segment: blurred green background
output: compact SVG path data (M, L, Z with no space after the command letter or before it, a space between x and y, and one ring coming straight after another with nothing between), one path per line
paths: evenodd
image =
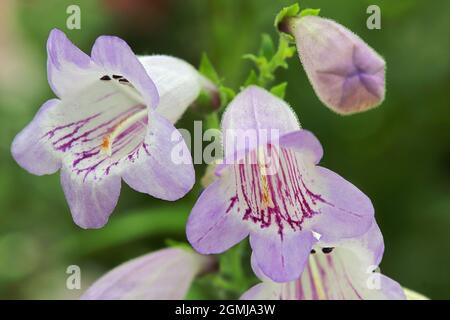
M42 103L53 96L46 79L46 38L53 27L61 28L84 51L89 52L95 38L105 33L124 38L138 54L162 53L181 57L197 66L202 52L206 51L228 86L238 88L248 73L251 63L241 59L242 54L257 51L262 31L276 36L272 23L277 10L293 1L255 0L133 0L66 1L58 0L1 0L0 6L0 298L77 298L83 290L66 290L66 268L73 264L81 266L83 289L107 270L126 260L164 246L167 239L184 241L184 222L200 190L198 183L190 194L176 203L163 202L133 191L124 185L119 204L106 227L100 230L82 230L73 223L59 183L59 175L36 177L19 168L10 156L10 145L13 138L31 119ZM295 109L303 126L317 134L325 149L323 165L339 173L361 188L373 200L378 221L385 237L386 250L381 267L383 272L403 285L436 299L450 298L450 36L450 1L403 0L399 1L362 1L307 0L299 2L302 7L322 8L321 15L335 19L357 33L386 58L387 64L387 98L380 108L360 115L341 117L328 110L316 98L297 58L290 59L290 68L278 73L279 79L289 80L286 99ZM382 30L367 30L366 25L366 7L371 4L379 4L382 15ZM66 9L72 3L81 7L81 30L66 30ZM186 127L200 115L189 112L177 126ZM196 169L199 179L205 168L199 165Z

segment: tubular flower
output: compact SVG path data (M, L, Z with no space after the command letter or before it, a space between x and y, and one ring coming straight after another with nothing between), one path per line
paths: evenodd
M301 129L294 113L285 102L259 87L252 86L239 93L225 111L222 123L225 162L217 167L216 173L219 177L202 192L191 213L187 225L187 236L194 249L203 254L213 254L225 251L249 235L255 261L264 273L274 281L283 282L297 279L302 272L312 247L323 242L338 241L342 238L359 236L367 231L372 223L374 211L370 199L354 186L335 173L317 165L323 154L321 145L311 132ZM263 139L266 131L274 133L271 138ZM252 132L257 139L247 139ZM237 141L229 137L238 137Z
M297 280L284 283L274 283L263 274L252 256L252 266L254 271L263 282L249 289L240 299L247 300L264 300L268 299L285 300L384 300L397 300L406 298L403 290L399 284L391 279L375 271L381 260L384 250L383 237L375 221L369 231L362 237L344 240L333 244L324 244L313 248L309 257L307 266L301 276Z
M47 67L49 84L58 98L45 102L29 125L16 136L11 147L13 157L20 166L36 175L51 174L61 169L62 186L75 223L84 228L100 228L106 223L118 200L122 179L133 189L166 200L175 200L185 195L192 187L195 179L192 161L180 134L172 124L179 118L200 92L202 80L194 68L182 60L165 56L151 56L138 59L123 40L112 36L102 36L97 39L92 49L91 56L86 55L69 41L63 32L53 29L47 42L48 58ZM171 161L172 146L180 146L180 140L183 151L183 161Z
M170 248L157 251L129 261L117 267L106 274L98 280L82 295L81 299L87 300L177 300L185 298L191 284L195 277L212 269L216 261L210 257L206 257L183 249L175 248Z
M385 62L382 57L371 48L364 41L351 31L334 21L316 16L310 15L298 18L289 18L286 22L286 28L295 38L300 59L311 83L317 95L322 102L331 109L340 114L350 114L364 111L377 106L384 100L385 92Z

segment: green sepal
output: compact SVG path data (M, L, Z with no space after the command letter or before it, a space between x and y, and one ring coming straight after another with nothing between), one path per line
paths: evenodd
M270 92L276 96L282 99L284 99L287 86L287 82L283 82L279 84L274 86L270 89Z
M201 59L199 68L199 72L204 76L211 80L216 85L221 83L221 81L219 77L217 72L211 62L206 53L203 53Z
M166 239L165 242L166 246L170 248L177 248L185 250L189 252L194 252L192 248L188 243L175 240L171 239Z
M300 17L309 16L319 16L320 12L321 9L317 9L307 8L308 9L303 9L298 16Z
M298 15L300 11L300 7L298 3L296 3L292 5L287 7L282 8L281 10L276 16L274 23L275 28L279 29L278 28L279 24L283 22L285 18L294 17L298 16Z
M268 60L272 59L271 58L275 53L275 46L270 35L269 35L265 33L263 35L262 33L261 46L259 53L260 57L264 57Z
M249 74L245 82L244 83L244 88L247 87L251 85L257 85L258 83L258 77L255 71L252 69Z

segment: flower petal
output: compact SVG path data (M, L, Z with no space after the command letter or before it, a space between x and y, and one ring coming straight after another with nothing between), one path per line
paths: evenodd
M143 66L125 41L117 37L111 36L99 36L93 46L91 56L93 61L100 66L104 68L105 72L120 75L127 79L138 91L143 97L145 104L149 107L153 109L157 107L159 101L159 97L157 89L154 83L147 74Z
M284 285L283 292L295 292L295 294L291 294L289 299L307 300L383 300L387 299L392 300L404 299L405 297L402 289L398 283L379 273L373 271L376 266L365 266L363 269L363 265L358 255L351 251L347 251L344 247L336 247L332 253L325 256L318 252L310 257L310 260L304 273L300 279L296 282ZM288 299L286 295L283 299Z
M137 191L149 194L153 196L161 199L173 201L183 197L186 193L190 191L195 181L195 174L190 153L179 131L167 120L155 112L151 112L150 118L144 143L142 147L143 151L132 163L123 170L122 176L124 180L129 186Z
M240 298L240 300L280 300L282 285L274 283L267 282L263 282L256 285L252 287L243 294Z
M357 237L368 231L372 223L374 214L374 209L369 198L352 184L341 177L337 174L325 168L317 166L314 174L315 178L314 184L322 190L320 193L325 202L321 206L320 213L313 218L306 221L309 229L321 234L320 240L324 242L333 242L343 238Z
M223 142L225 151L225 159L231 158L235 155L247 150L254 149L261 144L267 144L268 141L272 141L287 133L300 129L300 125L296 116L292 109L282 100L262 88L255 86L249 86L236 96L227 108L223 116L222 121ZM225 163L236 163L229 160Z
M47 43L47 51L48 55L47 66L48 78L49 84L55 94L60 98L69 95L90 84L99 78L100 70L94 63L91 58L75 46L66 36L63 32L57 29L53 29L50 33Z
M61 162L52 150L52 148L47 139L43 139L45 132L46 113L50 110L59 107L60 101L56 99L51 99L44 103L39 110L32 121L15 137L11 147L12 156L19 165L30 173L37 175L51 174L57 171L61 167Z
M148 113L147 107L140 102L135 89L126 85L121 84L112 79L105 81L97 79L97 81L79 92L77 96L65 97L59 104L58 108L52 108L46 111L46 120L44 129L43 139L47 139L49 143L68 168L81 174L99 176L118 173L135 158L144 140L147 131Z
M116 206L120 192L121 184L120 176L116 175L105 175L101 177L90 175L86 175L78 173L65 166L61 168L61 183L74 220L76 224L83 228L100 228L106 224L110 215Z
M368 232L361 237L343 240L336 243L321 244L314 247L314 252L310 255L307 266L300 279L296 281L284 284L282 290L282 299L314 300L323 299L331 300L340 299L348 300L353 299L362 300L385 299L404 299L403 289L396 282L375 271L381 259L384 247L382 236L377 224L374 220ZM325 251L324 247L333 249Z
M384 243L381 231L374 218L369 230L361 236L354 238L346 238L334 243L328 243L322 242L322 247L342 247L346 249L346 252L350 252L358 256L359 264L364 273L368 266L378 266L381 262L384 251ZM352 259L344 259L350 266L352 263Z
M311 232L305 231L287 234L283 237L276 233L269 231L265 232L261 230L257 230L250 233L250 242L256 262L263 273L272 280L276 282L285 282L297 279L301 274L306 263L312 247L316 240Z
M280 137L280 147L289 148L293 149L297 152L304 154L311 154L313 161L315 164L319 163L323 155L323 149L320 143L316 137L310 131L304 130L299 130L287 134Z
M206 271L212 267L214 260L182 249L174 248L170 248L157 251L129 261L115 268L103 276L98 280L82 295L81 299L88 300L155 300L159 299L178 300L184 298L195 276Z
M181 117L187 108L193 103L200 93L201 87L201 79L200 75L194 67L182 60L174 57L162 55L153 55L139 58L146 71L155 84L157 88L160 97L159 104L156 111L173 123L176 123Z
M191 212L186 228L187 237L192 246L199 252L203 254L220 253L228 249L246 237L249 232L248 228L242 219L236 193L236 184L233 173L228 170L224 170L221 178L215 181L207 187L200 196Z

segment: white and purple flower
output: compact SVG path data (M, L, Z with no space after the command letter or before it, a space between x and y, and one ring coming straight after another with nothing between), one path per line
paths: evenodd
M322 102L331 109L340 114L351 114L368 110L381 104L385 96L385 61L380 55L353 32L332 20L312 15L301 17L288 18L281 24L281 28L290 33L295 37L299 56L308 77L317 95Z
M170 248L156 251L129 261L115 268L103 276L88 288L86 292L82 295L81 299L86 300L176 300L185 298L191 284L195 277L201 274L212 270L216 262L210 257L203 256L187 250L179 248Z
M220 176L200 196L192 211L187 224L187 237L192 246L201 254L214 254L222 252L249 236L255 262L268 277L277 282L285 282L295 280L301 275L313 246L338 241L344 238L360 236L366 232L372 224L374 212L370 199L354 186L335 173L317 165L323 154L321 145L311 132L301 129L294 113L285 102L259 87L251 86L240 93L229 105L222 119L222 132L224 136L225 164L219 165L216 173ZM255 144L244 144L244 149L231 145L229 137L237 132L254 132L258 138L262 132L273 131L278 132L279 142L272 139L257 139ZM234 156L238 162L231 163L227 160Z
M364 300L400 300L406 298L404 291L398 283L376 271L381 261L384 250L384 245L382 235L375 221L368 232L359 238L346 239L336 243L324 244L320 246L314 246L309 257L307 265L301 276L297 280L284 283L274 283L262 273L252 256L252 267L255 273L263 282L254 286L244 293L241 299L246 300Z
M104 225L115 207L119 197L122 179L133 189L163 199L173 201L183 196L192 188L195 178L191 157L179 133L173 125L199 94L203 79L191 65L176 58L165 56L152 56L137 58L127 44L121 39L111 36L101 36L96 40L90 57L73 45L63 32L53 29L47 42L48 58L48 78L50 86L59 99L52 99L44 103L31 123L17 135L12 144L12 155L19 165L31 173L38 175L51 174L61 169L61 183L75 223L84 228L98 228ZM176 144L179 149L183 145L183 161L175 163L171 158L171 150Z

